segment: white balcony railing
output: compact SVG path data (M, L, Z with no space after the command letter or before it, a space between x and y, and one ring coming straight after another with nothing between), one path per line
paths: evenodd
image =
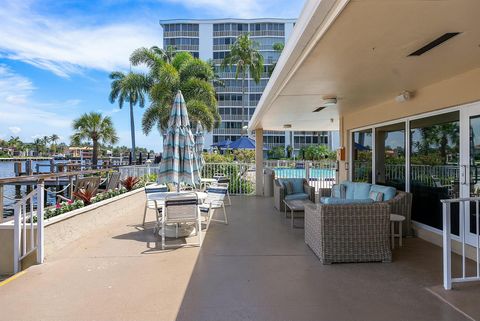
M242 34L245 34L249 32L247 31L234 31L230 30L228 31L213 31L213 37L236 37Z
M224 100L222 101L218 101L218 106L221 107L239 106L241 107L242 105L242 101L228 100Z
M215 88L218 93L241 93L242 91L242 87L236 87L238 86L233 87L229 86L216 86ZM249 89L246 89L246 93L248 90Z
M37 184L37 188L15 203L14 218L14 242L13 255L14 259L13 268L14 273L21 271L21 261L36 250L36 260L38 264L43 263L44 259L44 185L43 181ZM37 205L36 211L34 211L34 203L38 204ZM34 218L36 218L36 223L34 222Z
M252 37L263 36L272 36L283 37L285 36L285 32L284 31L274 30L261 30L259 31L251 31L250 34Z
M199 32L197 31L166 31L168 32L164 32L164 38L179 37L199 37Z
M175 49L181 51L199 51L199 45L174 45Z
M237 115L225 114L221 114L221 117L223 121L241 121L242 119L242 115ZM244 122L249 120L249 117L246 113L243 117Z
M473 198L463 198L442 200L443 212L443 285L446 290L452 290L452 284L457 283L480 281L480 239L478 235L479 227L479 209L480 197L475 197ZM451 204L458 204L459 212L459 241L461 245L461 255L462 259L461 268L461 275L458 277L453 277L451 262L451 244L452 240L451 225ZM473 274L467 275L466 270L466 249L467 243L466 236L471 224L467 225L466 220L467 214L473 219L475 216L476 240L471 244L476 250L476 270ZM475 206L475 215L471 215L472 211L470 209L471 206Z

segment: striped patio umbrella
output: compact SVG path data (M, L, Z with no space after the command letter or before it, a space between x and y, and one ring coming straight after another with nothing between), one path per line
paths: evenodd
M195 149L197 154L199 170L200 172L206 162L205 161L203 157L204 139L204 134L202 125L198 122L196 129L196 133L194 134L195 140Z
M158 179L159 183L176 183L178 191L180 182L192 185L198 184L200 180L200 175L198 167L197 156L195 149L195 141L191 130L185 101L181 92L182 91L178 91L175 97L169 119L167 131L164 139L162 160L160 164L159 177Z

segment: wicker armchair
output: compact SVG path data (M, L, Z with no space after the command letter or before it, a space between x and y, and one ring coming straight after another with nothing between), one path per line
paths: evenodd
M277 179L275 179L274 184L274 207L278 210L283 212L285 209L285 205L283 201L285 198L286 192L284 187L279 183ZM308 181L305 178L303 181L303 188L305 193L309 195L308 199L314 203L315 203L315 188L309 185Z
M376 261L391 262L392 256L389 239L390 235L390 205L385 201L372 204L360 204L338 205L314 204L305 206L305 241L324 264L347 262L372 262Z

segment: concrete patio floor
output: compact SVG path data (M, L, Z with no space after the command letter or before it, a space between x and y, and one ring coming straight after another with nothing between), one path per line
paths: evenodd
M303 229L291 229L283 214L273 209L272 199L255 197L232 197L233 205L228 208L230 224L212 223L201 248L185 248L163 251L151 229L145 231L138 225L144 213L133 213L129 216L120 217L107 227L100 227L81 240L70 244L55 255L47 258L47 263L28 268L25 274L0 287L0 320L254 320L469 320L480 317L480 285L473 285L446 293L440 286L442 280L441 249L417 238L406 239L403 248L394 250L394 263L346 264L322 265L303 241Z

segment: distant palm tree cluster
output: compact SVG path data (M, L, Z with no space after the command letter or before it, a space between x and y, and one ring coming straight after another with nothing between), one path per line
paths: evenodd
M51 134L53 135L35 138L32 142L25 142L21 140L19 136L12 136L7 140L0 140L0 156L4 157L16 155L23 156L29 156L28 153L33 154L36 156L53 156L57 154L57 152L63 152L63 149L68 146L64 143L58 144L60 137L56 134Z

